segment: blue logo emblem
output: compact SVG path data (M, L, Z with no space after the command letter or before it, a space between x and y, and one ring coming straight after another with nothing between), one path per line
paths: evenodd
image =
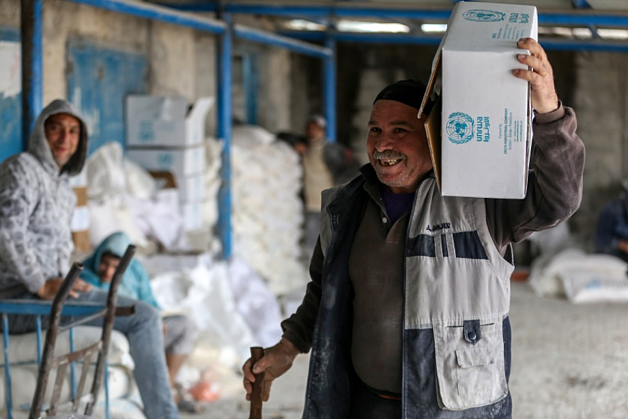
M468 114L458 112L450 114L447 122L446 129L447 135L450 141L455 144L463 144L469 142L474 136L474 121Z
M494 22L503 21L505 18L505 13L483 9L474 9L466 12L462 15L466 20L478 22Z

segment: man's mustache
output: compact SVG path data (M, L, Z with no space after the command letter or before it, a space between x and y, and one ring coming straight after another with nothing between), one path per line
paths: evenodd
M396 151L390 150L385 150L382 152L375 150L373 153L373 158L377 160L406 160L407 156L406 155Z

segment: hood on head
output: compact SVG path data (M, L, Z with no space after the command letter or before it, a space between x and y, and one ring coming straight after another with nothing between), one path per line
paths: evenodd
M88 138L87 127L83 119L77 109L66 100L56 99L43 109L36 121L31 134L29 142L29 152L37 158L48 172L54 175L65 174L69 176L73 176L80 173L85 163L88 147ZM60 171L55 161L51 150L45 135L44 123L51 116L57 114L68 114L73 116L79 120L81 125L81 132L76 152Z
M100 265L100 261L103 254L108 252L120 258L123 256L131 242L129 237L123 232L116 232L104 239L94 252L93 263L94 261L94 270L96 273L99 265Z

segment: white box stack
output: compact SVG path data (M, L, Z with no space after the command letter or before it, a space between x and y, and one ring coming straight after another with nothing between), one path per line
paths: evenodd
M196 230L207 226L203 216L202 208L207 198L206 188L207 154L205 143L205 120L215 98L199 98L188 111L187 99L177 97L132 95L127 97L126 108L127 120L126 129L128 152L127 156L149 171L168 172L173 174L179 193L180 208L186 230Z

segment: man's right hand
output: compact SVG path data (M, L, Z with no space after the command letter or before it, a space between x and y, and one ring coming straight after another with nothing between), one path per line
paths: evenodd
M264 356L256 363L252 367L250 358L246 361L242 368L244 375L243 385L246 391L246 400L250 400L251 394L253 390L252 383L256 380L254 375L265 371L264 380L262 384L262 397L263 401L269 401L270 390L273 380L283 374L292 367L294 359L300 352L291 342L284 338L277 344L264 350Z
M58 278L52 278L47 280L43 286L37 291L37 294L41 299L48 300L54 299L57 294L59 289L64 281L64 278L56 277ZM87 292L91 291L92 287L91 285L77 278L74 283L72 288L69 293L69 297L73 298L77 298L79 296L78 292Z

